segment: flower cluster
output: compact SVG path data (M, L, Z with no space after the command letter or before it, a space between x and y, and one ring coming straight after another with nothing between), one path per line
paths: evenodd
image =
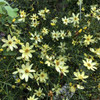
M52 100L54 98L58 100L66 100L71 97L66 97L70 94L72 98L72 95L76 92L86 88L87 90L87 84L95 73L99 73L100 67L99 69L100 63L100 49L99 45L100 39L100 35L95 33L99 33L99 28L93 26L100 24L98 21L100 20L100 9L98 5L94 5L90 6L90 13L87 14L85 11L81 10L81 13L72 11L67 14L69 15L57 15L53 13L57 10L52 11L49 7L44 7L44 9L38 9L37 5L35 9L35 6L39 3L34 1L33 5L30 6L28 10L24 9L20 9L18 17L12 19L12 22L4 23L5 27L8 27L7 31L4 36L0 36L0 56L1 54L0 61L2 64L0 70L2 73L6 73L6 75L1 75L0 77L5 77L5 79L2 78L3 82L0 81L3 85L7 87L7 85L12 86L13 90L15 88L21 93L23 92L24 96L17 99L24 100L46 100L49 98ZM83 0L78 0L75 5L83 5ZM5 82L9 82L15 85L10 85ZM2 66L5 66L4 71ZM100 87L99 82L97 87ZM96 79L100 81L100 78ZM25 95L23 91L26 91ZM32 7L32 10L29 9ZM34 11L33 9L34 6ZM81 15L81 20L80 18ZM1 92L1 87L0 90Z

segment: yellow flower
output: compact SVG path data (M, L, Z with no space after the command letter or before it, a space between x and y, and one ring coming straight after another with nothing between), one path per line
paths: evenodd
M62 17L63 24L68 25L69 22L70 24L70 21L68 17L67 19L65 15L63 19Z
M37 27L39 25L39 21L36 20L31 22L31 27Z
M60 32L58 31L54 31L54 29L52 33L51 31L52 37L52 39L55 40L59 40L59 38Z
M77 84L77 88L80 89L84 89L84 87L79 84Z
M64 30L60 30L60 36L63 40L66 36L66 32L65 34Z
M74 27L76 24L79 24L79 12L76 16L73 12L72 14L72 17L70 18L73 23Z
M47 72L46 74L43 70L39 75L39 79L41 83L46 83L46 81L48 78Z
M8 40L4 39L1 40L6 44L1 45L3 46L1 47L8 47L7 50L8 52L9 50L13 51L13 48L18 48L16 44L18 43L15 42L15 38L17 37L13 36L12 39L10 35L8 35Z
M53 23L51 23L50 22L51 26L55 26L57 24Z
M34 10L33 6L31 11L35 11Z
M42 17L44 21L45 20L46 20L45 14L45 10L39 10L38 15Z
M36 71L30 68L32 68L33 64L29 65L29 63L26 63L26 65L22 64L21 68L22 66L22 69L17 68L17 71L13 72L13 74L15 74L19 73L20 80L21 78L23 80L24 78L27 83L29 76L32 80L33 76L31 73Z
M18 77L15 82L16 83L20 83L21 81Z
M20 9L20 16L21 18L25 18L26 16L26 12L23 11L25 10L21 11Z
M22 53L22 57L20 57L26 60L29 60L29 58L32 58L32 54L30 54L36 51L32 50L33 46L32 44L30 47L28 41L25 46L23 45L22 44L22 49L19 50L20 53ZM20 59L19 56L18 59Z
M100 15L96 15L98 16L96 17L98 20L99 22L100 18Z
M76 87L74 85L70 87L70 91L74 93L76 91Z
M43 61L40 61L41 64L43 64Z
M35 14L33 14L30 19L33 21L36 21L39 17Z
M86 27L82 28L85 30L88 28Z
M35 40L35 43L38 44L38 42L41 42L42 38L38 33L38 32L35 31L35 33L30 35L33 36L29 39L34 40Z
M4 51L2 50L4 49L0 49L0 52Z
M16 43L22 45L24 44L20 42L20 39L19 41L16 37L15 39Z
M90 48L90 51L94 53L100 58L100 48L98 48L95 50L92 48Z
M6 59L6 57L3 57L3 59Z
M83 80L81 81L86 82L84 79L88 78L88 76L85 76L85 72L83 71L81 74L78 70L77 72L74 72L74 74L76 78L73 79L76 80Z
M81 10L84 11L85 11L84 7L83 6Z
M48 28L47 30L44 26L42 30L43 35L49 34L48 33Z
M46 95L43 93L43 89L39 88L37 91L36 89L34 94L39 97L42 97Z
M62 89L60 84L54 84L54 88L52 88L52 91L57 93L55 94L57 95L61 94L60 93L61 88Z
M89 45L91 44L89 43L94 43L94 39L92 39L93 35L86 35L85 33L84 38L85 38L84 43L86 46Z
M71 31L68 30L68 32L67 37L71 37L72 35Z
M92 59L87 59L85 60L87 61L83 60L84 66L88 67L86 68L90 70L95 71L96 68L97 70L97 67L94 67L98 64L96 62L92 62Z
M31 95L28 99L27 97L27 100L37 100L39 99L34 97L36 96L34 95L32 97Z
M15 17L12 21L13 22L17 21L16 20Z
M96 11L97 7L97 5L92 5L91 8L92 11Z
M56 17L52 19L50 24L53 26L55 26L57 22L58 17Z
M73 40L72 43L74 46L76 45L77 41Z
M70 81L69 86L72 86L72 83Z
M44 11L45 13L49 13L50 12L49 9L45 8Z
M83 4L83 0L78 0L77 3L77 5L82 5Z
M12 87L14 90L16 86L14 85L12 85Z
M65 74L69 72L68 67L70 66L62 66L64 67L60 68L61 73L65 76L67 75Z
M61 72L60 68L61 70L64 65L65 64L64 61L62 61L59 59L60 60L56 59L54 61L56 71L60 73L61 73Z
M23 11L25 10L21 11L20 9L20 17L22 17L18 19L18 21L22 21L25 22L26 14L27 13Z
M82 29L81 29L77 32L81 33L82 31Z

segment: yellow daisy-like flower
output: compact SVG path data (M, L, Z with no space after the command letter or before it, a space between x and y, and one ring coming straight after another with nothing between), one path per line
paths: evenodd
M25 10L21 11L20 9L20 17L22 18L18 19L18 21L22 21L25 22L26 14L27 13L23 11Z
M42 30L43 36L47 35L49 31L48 32L48 28L47 30L44 26Z
M74 93L76 91L76 87L74 85L70 87L70 92Z
M34 94L38 96L38 97L42 97L46 95L43 93L43 89L39 88L37 91L36 89Z
M39 75L39 79L41 83L46 83L46 81L48 78L47 72L46 74L43 70Z
M26 46L22 45L22 49L19 50L20 53L22 53L22 57L20 57L26 59L24 60L29 60L29 58L32 58L32 54L30 54L36 51L32 50L33 46L32 44L30 47L28 42L27 41Z
M31 72L35 72L35 70L31 69L33 64L29 65L29 63L26 63L26 65L22 64L21 68L22 66L22 69L17 68L17 71L13 72L13 74L15 74L19 73L20 80L21 78L23 80L24 78L27 83L29 76L32 80L33 76L31 73Z
M56 95L59 95L61 90L62 89L60 84L54 84L54 88L52 88L53 93L56 92Z
M53 26L55 26L57 22L58 17L56 17L52 19L50 24Z
M30 19L33 21L35 21L39 18L38 15L34 14L33 14Z
M31 73L31 72L35 72L35 70L31 69L33 64L29 65L29 64L28 62L25 66L23 63L22 67L21 71L22 71L21 75L22 73L21 78L21 79L25 79L25 80L27 83L29 76L32 80L33 76Z
M65 77L67 72L68 73L69 72L68 67L70 66L64 66L60 69L61 71L61 72Z
M100 59L100 48L99 48L97 49L96 49L95 53L97 54Z
M96 71L94 70L98 68L94 67L98 64L96 62L92 62L92 59L87 59L85 60L87 61L83 60L84 66L88 67L86 68L93 71Z
M32 97L31 95L28 99L27 97L27 100L37 100L39 99L34 97L36 96L34 95Z
M89 45L91 45L89 44L94 42L94 39L91 38L94 36L90 35L86 35L85 33L84 38L85 38L84 43L86 46Z
M18 43L15 42L15 38L17 37L13 36L12 39L10 35L8 35L8 40L4 39L1 40L6 44L1 45L3 46L1 47L8 47L7 50L8 52L9 50L13 51L14 48L18 48L16 44Z
M46 13L50 13L50 10L46 8L44 8L44 12Z
M68 25L69 22L70 24L70 21L68 17L67 19L65 15L63 19L62 17L63 24Z
M74 72L74 74L76 78L73 79L76 80L83 80L81 81L86 82L84 79L88 78L88 76L85 76L85 72L83 71L81 74L78 70L78 72Z
M37 27L38 26L40 22L37 20L33 21L32 21L30 26L33 27Z
M69 19L71 19L74 26L77 24L79 24L79 12L76 16L73 12L72 14L72 17Z
M100 48L97 48L96 50L92 48L90 48L90 51L94 53L100 58Z
M56 71L60 73L61 73L61 72L60 68L61 70L64 65L64 61L62 61L55 59L54 62Z

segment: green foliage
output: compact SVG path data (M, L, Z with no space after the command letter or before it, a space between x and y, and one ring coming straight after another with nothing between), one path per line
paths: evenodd
M4 0L0 0L0 25L1 23L0 30L0 99L3 100L25 100L34 94L34 90L39 89L37 88L41 87L43 88L43 92L47 95L43 98L39 98L39 100L48 100L52 99L48 95L54 86L60 85L59 88L62 88L67 82L68 89L65 90L69 93L71 86L68 84L72 83L72 86L77 87L77 84L84 86L84 90L79 89L77 88L75 92L70 96L70 100L91 100L98 99L98 97L100 97L98 85L100 82L100 58L94 53L90 51L90 47L96 50L96 48L100 48L100 28L99 30L100 23L97 19L92 16L88 17L85 17L86 14L90 14L91 13L90 9L91 5L95 5L98 4L99 6L99 0L83 0L83 2L82 7L86 10L82 11L81 9L81 16L82 16L79 22L79 25L75 27L72 23L67 24L69 25L64 25L61 19L65 16L68 18L72 16L72 13L75 13L75 15L80 12L79 5L77 5L77 0L7 0L7 2ZM17 57L22 56L20 52L21 49L22 51L22 45L24 45L28 42L30 45L34 45L33 49L31 50L35 50L28 62L29 62L33 64L32 69L33 69L40 74L41 70L43 71L44 70L48 75L48 79L46 83L42 83L36 84L39 82L35 78L31 79L29 78L28 82L25 82L25 80L20 78L18 73L14 75L15 74L11 74L17 70L17 69L21 69L22 64L26 65L27 61L23 59L18 60ZM65 64L69 66L68 70L70 71L68 72L65 77L62 73L57 72L57 71L54 66L45 64L51 56L55 60L56 59L63 57L66 59ZM38 15L38 11L43 10L45 7L50 10L50 14L46 14L46 20L44 20L40 15L38 20L40 24L36 27L32 27L31 25L31 21L30 17L33 13ZM10 37L16 36L16 44L18 48L14 48L11 52L11 50L7 51L8 46L3 48L2 46L7 43L2 42L2 39L8 39L8 35L12 36ZM97 70L95 71L88 70L83 64L83 59L86 59L84 58L92 59L94 63L95 62L98 62L97 66ZM59 32L57 31L64 30L67 36L70 32L72 36L67 37L63 39L59 38L57 41L52 39L52 33L51 33L53 30ZM88 81L85 83L80 80L74 80L75 77L73 73L77 71L77 70L84 71L87 76L88 74L89 78L85 81ZM91 35L95 41L93 44L87 45L89 46L84 45L84 37L85 33L87 35ZM42 42L35 44L35 41L30 39L31 37L32 39L31 32L34 36L36 30L39 36L39 37L43 38ZM51 20L56 17L58 17L56 25L52 26L51 24ZM44 36L42 33L43 26L44 27L48 29L48 34ZM45 53L45 48L43 48L44 43L50 47ZM53 92L53 96L53 100L62 100L62 98L60 99L55 99L56 92ZM60 43L64 44L65 42L65 46L59 49ZM64 94L60 94L58 97L65 96L65 92ZM26 16L21 17L20 15L21 13ZM65 47L65 52L60 52L64 49ZM48 54L49 58L47 59L46 57ZM17 12L19 8L20 12ZM50 61L54 63L54 60ZM81 33L79 31L82 29ZM31 87L31 91L29 87ZM17 80L20 79L20 81ZM44 54L45 56L42 55Z
M16 18L17 17L17 13L18 9L16 8L13 9L5 0L0 0L0 13L2 14L6 14L7 11L8 16L13 17L11 18Z

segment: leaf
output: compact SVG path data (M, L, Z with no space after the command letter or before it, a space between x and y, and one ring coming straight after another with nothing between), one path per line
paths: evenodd
M18 8L14 8L13 11L16 12L18 11Z
M13 18L16 17L17 17L17 13L18 9L16 8L14 9L9 6L5 6L4 8L6 9L9 16Z
M1 5L0 8L0 13L3 14L3 11Z
M9 52L5 51L1 54L4 56L14 56L18 54L14 51L7 51Z
M8 6L9 4L4 0L0 0L0 6L3 6L7 4Z

